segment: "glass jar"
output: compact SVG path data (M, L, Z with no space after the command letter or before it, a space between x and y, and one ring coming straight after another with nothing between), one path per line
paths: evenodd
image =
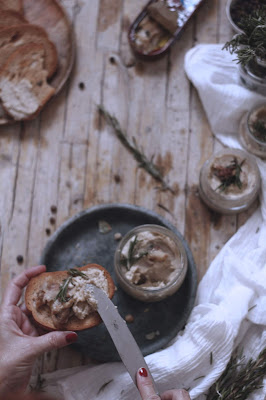
M266 133L266 102L261 104L256 105L250 112L245 114L242 119L240 123L239 133L241 142L244 148L249 152L257 156L262 158L266 158L266 134L263 134L263 129Z
M236 3L239 3L238 0L228 0L226 6L226 14L229 21L234 31L238 33L242 33L243 32L236 23L232 17L232 9L234 9Z
M182 284L185 278L188 264L186 252L181 239L170 230L164 227L158 225L146 224L137 227L128 232L121 240L115 253L115 258L114 263L116 276L119 284L124 291L131 296L139 300L146 302L158 302L174 294Z
M200 172L199 193L203 201L212 209L217 212L224 214L235 214L243 211L249 208L251 204L255 201L259 193L261 182L259 170L255 161L245 151L234 149L225 149L213 155L209 160L207 160L203 165Z
M248 89L254 91L263 95L266 95L266 67L261 65L258 63L253 62L253 66L244 66L240 65L239 68L239 79L241 84Z

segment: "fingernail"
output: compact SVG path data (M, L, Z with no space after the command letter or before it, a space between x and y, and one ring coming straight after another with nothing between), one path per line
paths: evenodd
M78 337L76 333L70 333L66 335L66 339L67 343L71 343L76 342Z
M147 377L148 375L147 370L144 368L140 368L138 372L139 372L139 375L143 377Z

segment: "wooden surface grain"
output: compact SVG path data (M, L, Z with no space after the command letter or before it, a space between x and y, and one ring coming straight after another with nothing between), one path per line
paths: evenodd
M37 264L42 250L51 234L67 219L79 211L98 204L115 202L136 204L151 209L168 219L183 233L191 248L197 267L199 279L203 276L210 263L226 242L246 220L254 208L238 216L222 216L211 211L200 201L198 193L199 170L205 160L222 146L213 136L197 93L186 77L183 66L185 53L197 43L212 43L223 42L232 36L232 32L225 14L226 0L206 0L169 53L159 61L148 63L137 61L131 53L127 39L127 32L130 24L145 4L146 0L113 0L111 5L109 0L61 0L74 27L76 39L76 62L70 79L58 96L52 99L38 118L30 122L0 127L0 216L1 296L10 279L28 267ZM134 136L147 155L154 158L175 190L175 194L155 190L158 185L144 170L138 168L135 160L121 144L110 129L98 115L96 104L103 104L107 110L116 116L130 137ZM38 363L37 369L44 372L81 364L87 362L86 357L67 349L46 354Z

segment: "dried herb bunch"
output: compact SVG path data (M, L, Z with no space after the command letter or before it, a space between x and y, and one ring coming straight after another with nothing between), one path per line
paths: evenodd
M105 119L107 123L111 125L116 135L120 141L130 152L138 163L139 167L144 169L155 179L162 184L162 190L168 190L172 193L175 194L174 190L168 185L159 169L153 162L153 157L150 159L145 155L143 149L138 146L135 138L133 136L132 141L127 137L127 133L123 131L117 119L108 112L103 106L99 105L98 109L101 114Z
M229 165L224 167L224 166L219 165L215 166L212 166L212 171L215 176L221 181L221 184L215 189L218 190L223 191L231 185L237 186L240 190L242 187L242 182L240 178L240 176L242 169L242 165L244 164L245 160L243 160L239 163L236 157L235 157Z
M81 271L78 270L74 268L71 269L67 271L69 277L65 279L60 287L59 291L56 297L56 300L58 300L61 302L68 302L70 299L70 297L67 297L67 293L69 285L72 281L72 278L75 277L79 276L85 279L88 279L87 275Z
M225 370L219 379L211 387L207 396L206 400L245 400L254 391L262 387L262 380L266 373L266 347L261 352L256 360L251 359L245 363L245 357L239 356L237 351L233 354Z
M244 66L245 66L251 62L257 63L258 60L266 61L266 6L262 6L251 14L242 18L238 24L239 28L244 32L234 36L232 40L225 43L223 49L229 50L231 54L235 53L237 57L237 62Z

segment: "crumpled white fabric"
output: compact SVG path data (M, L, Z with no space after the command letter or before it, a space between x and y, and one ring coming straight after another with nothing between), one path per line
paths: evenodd
M261 206L226 244L214 260L200 283L198 289L196 303L184 331L177 336L168 347L145 358L151 370L160 392L173 388L189 388L191 399L203 400L208 389L217 379L224 370L233 350L239 345L248 357L255 358L266 343L266 189L266 162L256 158L262 178ZM185 59L185 69L189 78L197 89L207 115L212 131L223 144L230 147L241 148L238 138L238 126L243 113L247 111L257 102L265 98L240 86L238 82L237 66L228 52L222 51L220 45L200 45L187 52ZM45 388L48 392L61 395L66 400L136 400L140 397L122 363L110 363L102 365L76 368L57 372L43 376L46 380ZM251 395L248 400L260 400L266 397L266 384L264 387ZM103 388L103 384L111 382Z

